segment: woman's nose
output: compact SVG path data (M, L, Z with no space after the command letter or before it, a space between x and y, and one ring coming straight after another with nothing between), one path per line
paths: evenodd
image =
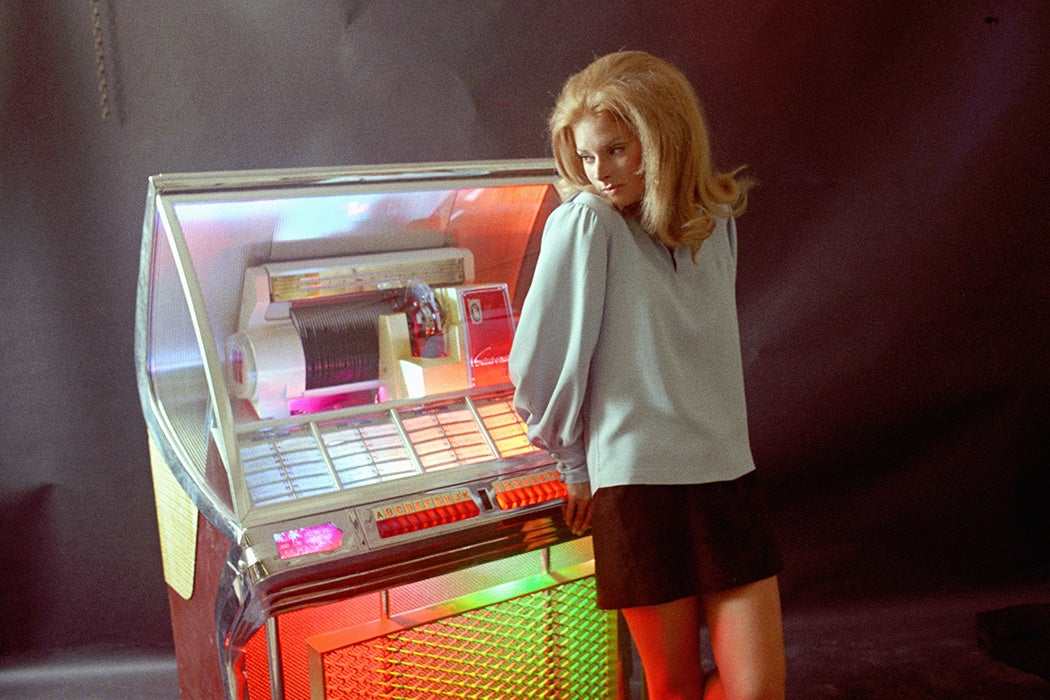
M608 172L607 161L603 158L599 157L595 157L594 170L596 179L604 181L608 178Z

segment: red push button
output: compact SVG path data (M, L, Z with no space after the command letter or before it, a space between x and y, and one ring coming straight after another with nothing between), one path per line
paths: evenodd
M373 513L378 533L382 539L430 528L475 517L480 514L480 510L468 491L464 489L398 503L381 506L374 509Z
M534 505L567 497L567 489L555 469L547 471L499 481L492 484L497 503L501 510L509 510Z

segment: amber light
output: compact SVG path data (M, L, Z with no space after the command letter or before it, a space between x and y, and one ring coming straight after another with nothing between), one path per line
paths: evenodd
M493 482L492 486L496 496L496 501L501 510L508 510L565 498L567 497L567 489L555 469L544 472Z

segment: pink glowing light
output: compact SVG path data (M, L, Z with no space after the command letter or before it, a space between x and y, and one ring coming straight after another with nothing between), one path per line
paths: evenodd
M274 534L274 538L280 559L289 559L315 553L335 550L341 547L343 532L331 522L318 525L296 529Z

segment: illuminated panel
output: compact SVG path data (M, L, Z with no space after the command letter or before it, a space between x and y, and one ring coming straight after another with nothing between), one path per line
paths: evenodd
M275 427L251 428L239 434L238 441L245 486L250 503L254 506L270 505L441 470L540 452L527 439L525 426L515 412L507 392L501 391L498 395L462 402L446 403L434 408L406 410L394 418L389 412L323 421L316 423L306 422Z
M338 486L333 480L315 439L304 426L260 431L241 438L240 451L246 485L251 502L255 505L267 504L302 498L336 490Z
M318 525L295 529L273 534L274 539L280 559L288 559L315 553L335 550L341 547L343 532L332 522Z
M492 483L497 503L502 511L565 498L567 494L567 490L556 469L546 471L498 481Z
M373 256L358 256L353 264L327 266L323 268L291 271L285 274L274 274L270 279L272 301L290 301L347 295L379 289L392 280L405 279L405 263L400 258ZM463 255L453 256L447 253L431 254L426 251L401 252L401 258L408 257L412 260L411 277L435 284L457 285L466 281L466 268L462 259Z
M373 514L380 537L385 538L476 517L480 514L480 510L467 488L425 496L373 508Z
M426 471L433 471L449 467L491 460L495 457L485 441L477 424L469 410L448 410L405 418L402 422Z
M379 400L386 400L385 391L381 389L366 388L361 390L318 396L307 396L289 399L287 403L289 414L294 416L319 413L375 403Z
M514 333L514 324L510 309L510 303L505 284L496 286L472 288L460 292L463 309L463 327L465 331L468 356L468 370L472 386L491 386L509 382L508 360Z
M404 477L419 473L396 427L385 414L349 424L339 421L319 424L318 431L335 473L330 469L316 437L307 423L284 427L263 429L242 434L239 438L239 448L248 495L253 505L267 505Z
M558 635L579 641L571 651L572 662L586 667L581 678L605 665L612 673L617 644L615 616L606 616L606 637L598 641L582 631L600 623L592 617L605 615L593 603L593 555L589 537L554 546L549 552L549 564L555 571L547 575L540 552L534 551L421 580L389 590L388 606L382 602L383 594L376 592L285 612L278 616L280 666L283 679L283 696L289 700L309 697L324 698L324 674L318 656L398 631L443 620L454 624L455 617L473 609L535 594L548 588L574 582L584 587L575 605L560 596L553 598L563 605L550 610L550 619L530 621L530 630L544 624L571 627ZM246 643L244 670L249 698L271 698L265 631L261 626ZM525 700L535 697L582 698L620 697L612 693L604 696L599 682L593 678L556 695L526 696ZM361 668L366 674L382 660L378 657ZM500 700L506 696L495 692L484 700ZM435 697L421 694L400 697ZM449 647L456 647L456 640L449 640Z
M496 444L501 456L505 457L539 451L529 441L526 435L526 427L513 408L511 401L505 399L485 401L477 403L478 412Z
M478 594L475 604L481 606L454 616L323 652L320 656L323 669L323 697L331 699L410 698L474 698L480 700L499 698L596 698L615 697L615 637L606 614L594 606L593 578L585 578L548 589L489 604ZM316 687L312 697L322 697Z
M350 424L338 422L321 425L321 431L326 447L344 489L403 477L418 473L394 425L385 416L367 422Z

